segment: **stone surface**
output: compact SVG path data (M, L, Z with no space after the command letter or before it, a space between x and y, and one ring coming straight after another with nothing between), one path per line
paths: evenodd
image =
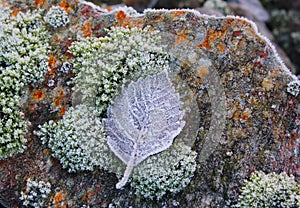
M38 0L19 3L10 0L6 4L16 11L24 11L28 9L41 8L48 12L51 5L58 5L67 11L70 19L68 26L59 30L51 30L52 36L51 44L54 49L49 58L49 65L51 69L40 82L34 83L27 87L27 98L22 110L25 112L25 118L31 122L27 139L27 150L10 158L0 161L0 202L7 207L18 207L21 203L19 198L28 178L34 177L51 182L52 191L48 206L57 207L80 207L84 205L95 207L224 207L237 199L242 182L255 170L261 170L265 172L284 172L294 175L298 183L300 182L300 160L299 156L300 140L300 98L287 93L287 87L290 82L297 79L282 63L270 42L259 34L254 24L245 19L231 16L218 18L204 15L192 10L148 10L142 15L128 15L126 9L117 11L108 11L84 2L48 0ZM170 51L177 59L177 63L181 68L178 79L186 84L192 92L197 102L197 110L200 115L198 126L198 135L195 141L191 143L193 150L198 153L196 173L191 182L184 190L177 194L168 194L159 201L146 199L134 195L130 187L120 190L115 190L116 176L100 169L91 172L69 173L60 166L59 162L51 157L49 151L32 132L41 124L51 119L59 119L72 104L71 98L72 88L66 84L74 75L71 70L63 74L59 69L64 62L71 60L74 56L67 50L77 37L101 37L106 35L105 29L112 26L131 27L150 27L161 32ZM49 80L54 80L54 86L48 86Z

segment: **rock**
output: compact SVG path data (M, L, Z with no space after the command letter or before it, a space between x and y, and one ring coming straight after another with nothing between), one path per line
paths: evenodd
M283 49L281 48L282 46L279 41L274 38L274 34L276 37L276 33L272 32L267 26L265 22L268 20L272 21L273 18L269 19L269 15L262 7L260 3L255 1L250 5L254 8L253 9L249 9L248 7L250 2L244 1L232 1L228 2L229 7L230 7L235 15L246 17L247 19L251 20L257 24L258 30L260 33L268 38L276 48L277 51L283 61L292 72L295 73L297 72L295 65L292 63L290 58L293 58L297 53L295 50L293 54L290 52L283 47ZM293 50L298 47L294 47L294 43L292 48L291 46L291 50ZM287 27L279 26L279 28L285 28ZM286 46L289 43L285 43ZM294 63L298 63L296 62L294 61Z
M189 207L221 207L232 206L238 198L239 191L244 181L254 171L274 172L278 173L285 172L289 175L294 175L296 182L300 182L299 146L300 134L300 99L296 92L300 87L300 81L285 67L273 46L268 39L258 33L254 23L244 18L230 16L226 17L218 17L203 15L194 10L148 10L141 15L128 8L120 10L107 11L90 3L64 0L56 4L68 14L69 21L67 25L56 28L47 25L51 48L48 61L49 70L41 80L32 83L24 88L20 111L24 112L24 119L31 122L26 135L27 147L24 153L17 153L10 157L0 160L0 202L7 207L19 207L25 202L20 200L21 192L26 193L28 179L43 184L51 183L51 191L42 203L54 207ZM196 162L197 166L191 182L179 193L168 193L159 200L153 200L137 195L132 187L127 186L122 190L116 190L115 185L118 180L116 175L100 168L89 171L70 173L63 169L59 161L51 156L50 148L41 142L39 137L33 132L39 130L39 126L50 120L59 121L73 104L72 99L75 95L80 100L81 93L74 95L71 80L77 73L71 62L77 57L69 51L70 45L81 38L94 37L105 37L108 29L114 26L142 28L148 26L153 30L158 30L163 40L157 44L167 46L166 52L176 59L172 63L177 70L172 76L172 81L177 85L182 87L180 93L185 94L185 105L193 105L198 122L190 122L184 135L194 137L196 131L197 137L189 144L197 154ZM7 1L6 6L12 8L10 15L16 15L20 12L35 8L45 9L44 16L55 1ZM5 70L6 64L5 60L0 63L2 70Z

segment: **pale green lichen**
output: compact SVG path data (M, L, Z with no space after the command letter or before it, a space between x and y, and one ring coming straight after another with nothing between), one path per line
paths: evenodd
M65 168L70 172L74 172L86 170L93 170L96 165L100 164L106 168L109 159L109 155L107 155L110 151L106 143L103 127L96 111L93 109L84 105L79 105L69 109L60 121L56 122L51 120L40 127L40 131L35 132L41 139L44 144L47 143L48 147L52 150L52 156L58 159L64 168Z
M46 207L46 201L48 200L51 190L51 184L48 182L47 182L40 180L36 180L29 178L28 178L26 182L26 188L25 190L21 192L20 200L22 201L22 205L26 207L32 207L39 208Z
M148 158L134 169L132 177L131 186L136 189L136 193L142 195L143 197L152 199L154 198L159 199L169 192L170 193L177 193L189 184L193 176L196 169L196 163L195 161L197 153L191 150L191 148L183 143L175 143L168 149L158 154L151 156Z
M164 51L164 47L159 45L160 37L157 32L149 32L149 28L142 29L134 28L125 28L113 27L108 32L107 36L102 38L91 38L83 39L73 44L70 49L75 56L74 65L76 76L73 81L76 85L74 89L75 93L79 92L83 94L83 102L89 105L96 106L99 112L103 115L106 111L108 106L112 103L113 99L121 85L125 82L126 78L131 79L136 79L141 76L156 73L163 70L169 70L169 57Z
M62 8L58 6L52 6L45 16L44 19L48 24L54 28L57 28L66 26L69 22L69 17L66 11Z
M300 187L294 179L294 176L289 176L284 172L280 174L272 173L266 174L262 171L258 171L251 174L250 180L245 182L245 184L242 188L241 194L239 197L238 202L234 207L242 208L263 207L289 208L295 208L300 207Z
M1 89L0 98L0 159L10 156L14 153L24 151L26 140L24 136L26 134L28 122L23 119L23 114L20 109L21 105L20 101L23 94L23 88L32 82L36 81L41 78L48 69L47 60L48 59L47 54L49 50L49 43L48 45L49 36L42 22L42 18L39 11L23 13L21 12L14 16L10 16L11 10L0 5L0 91Z
M300 92L300 81L298 80L293 80L295 81L290 81L292 82L288 83L287 88L287 92L293 95L294 96L298 96L298 95Z

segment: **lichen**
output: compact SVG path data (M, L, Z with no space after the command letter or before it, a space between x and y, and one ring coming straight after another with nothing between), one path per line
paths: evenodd
M294 179L294 176L289 176L284 172L279 174L273 173L266 174L262 171L258 171L251 174L250 180L245 182L245 184L242 188L241 195L239 196L238 203L233 207L241 207L245 208L256 207L268 207L289 208L293 208L300 207L300 187Z
M30 83L36 81L41 78L48 69L47 60L48 59L47 54L50 48L48 42L49 36L42 21L42 18L39 11L24 13L20 12L15 16L10 15L11 11L7 8L0 5L0 87L1 91L0 96L1 100L0 105L1 112L0 117L0 159L10 156L16 152L21 152L26 148L25 146L26 140L24 135L26 134L28 122L23 119L23 114L21 111L21 103L20 103L24 87Z
M31 178L28 178L26 182L26 188L25 190L21 192L20 200L22 201L22 205L24 205L26 207L34 207L39 208L44 207L46 206L46 202L48 199L51 192L51 184L48 182L47 182L40 180L35 180Z
M292 82L288 83L287 88L287 92L295 96L299 96L298 95L300 92L300 81L299 81L293 80L295 81L290 81Z
M169 192L172 193L176 193L186 187L190 182L193 176L196 169L196 163L195 161L197 153L192 151L190 147L181 142L177 142L168 149L159 154L154 155L150 157L143 162L134 169L132 177L132 181L130 185L134 188L137 194L141 195L146 198L155 199L153 198L159 199Z
M150 32L148 27L144 29L132 28L126 28L114 27L107 31L107 36L100 38L87 38L76 42L71 46L70 50L76 57L73 62L76 75L72 82L75 83L74 92L79 92L83 94L82 102L88 105L95 106L102 116L104 116L108 106L111 104L121 85L125 83L126 79L136 79L139 77L156 73L163 70L169 70L169 57L164 51L164 46L159 44L160 37L157 32Z
M103 127L96 111L93 109L84 105L79 105L75 107L72 107L68 110L60 121L56 122L51 120L40 127L40 131L34 133L39 136L44 144L46 143L52 151L52 156L58 159L64 168L65 168L70 172L74 172L86 170L93 170L96 165L101 164L101 166L107 169L107 165L109 161L109 156L106 155L109 149L106 143Z
M66 26L69 22L69 17L67 13L64 9L59 6L52 6L45 16L44 18L45 22L46 22L51 26L56 29L60 27L62 27Z

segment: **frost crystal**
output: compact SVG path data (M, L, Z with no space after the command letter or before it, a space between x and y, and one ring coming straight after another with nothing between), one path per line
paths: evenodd
M133 168L149 156L160 152L171 146L175 137L180 133L185 123L183 119L182 103L180 102L179 95L175 90L165 71L155 75L149 76L145 79L141 78L136 82L130 83L127 88L123 88L121 96L116 98L114 105L108 109L108 118L104 120L104 124L107 135L108 144L111 149L127 166L123 177L116 187L120 188L125 185Z

